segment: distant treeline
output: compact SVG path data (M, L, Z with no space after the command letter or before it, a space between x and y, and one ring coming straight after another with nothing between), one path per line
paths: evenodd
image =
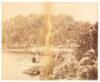
M47 20L46 19L45 15L37 15L31 14L33 15L26 16L26 17L19 15L14 18L9 20L10 21L6 21L3 23L2 36L3 34L2 39L3 47L10 48L27 48L39 46L44 46L45 42L45 37L47 33L48 29L48 27L46 25ZM52 34L50 44L54 46L60 46L58 45L66 46L70 46L70 43L74 43L84 50L86 50L91 47L96 48L97 48L97 36L98 24L97 22L93 24L89 23L90 22L75 21L73 18L73 17L65 15L56 15L58 16L51 15L51 24L53 29L52 30Z

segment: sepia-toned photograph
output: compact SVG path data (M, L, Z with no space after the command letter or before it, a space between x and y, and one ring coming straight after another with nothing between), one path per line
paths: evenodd
M45 2L35 3L37 2L30 3L18 2L20 3L15 2L13 3L7 2L9 3L6 2L2 3L2 79L5 80L98 80L98 3L96 2L86 2L82 3L78 2Z

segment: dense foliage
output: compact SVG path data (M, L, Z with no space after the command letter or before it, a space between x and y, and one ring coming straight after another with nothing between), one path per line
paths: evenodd
M55 54L54 61L55 59L55 65L53 75L53 79L97 79L97 56L98 44L97 40L98 36L98 23L92 24L88 22L76 21L70 16L62 15L51 15L51 24L53 29L52 30L52 35L50 41L51 46L58 47L65 47L74 50L68 53L62 53ZM20 15L3 23L3 35L2 39L4 49L5 48L25 48L40 47L44 47L45 43L45 38L48 31L48 27L46 27L46 24L45 15L30 15L26 17ZM67 54L67 56L65 55Z

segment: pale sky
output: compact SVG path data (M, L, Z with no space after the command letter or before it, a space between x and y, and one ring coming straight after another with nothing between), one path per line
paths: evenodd
M98 3L94 2L96 3L52 3L50 6L51 13L56 14L64 14L62 13L73 16L75 20L79 20L84 21L94 22L98 20ZM40 14L46 12L48 9L44 3L3 3L2 6L2 11L3 9L2 16L3 21L8 20L11 18L15 17L17 15L26 15L24 16L29 15L33 13L35 13Z

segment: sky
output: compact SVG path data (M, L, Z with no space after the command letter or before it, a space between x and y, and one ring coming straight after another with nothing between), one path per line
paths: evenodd
M96 2L92 3L94 2L86 3L87 2L83 3L81 3L75 2L71 3L65 2L67 3L50 3L48 6L47 3L3 3L2 6L2 20L5 21L11 19L9 18L13 18L18 15L22 15L26 16L32 14L32 13L39 14L48 12L54 14L64 14L68 15L73 16L75 20L84 21L92 22L96 22L98 19L98 3Z

